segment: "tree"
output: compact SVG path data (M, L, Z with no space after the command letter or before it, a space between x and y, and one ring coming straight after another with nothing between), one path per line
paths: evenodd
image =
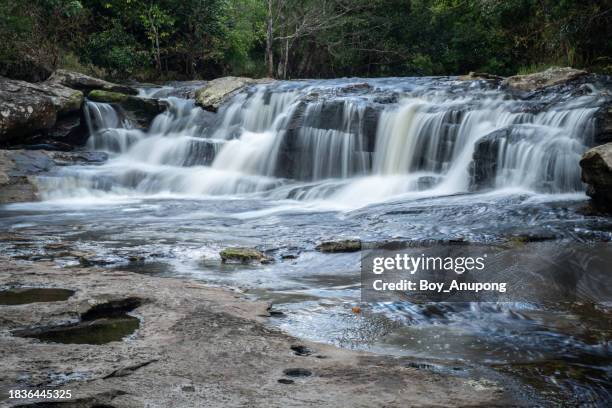
M158 4L152 3L142 5L143 9L139 17L146 30L147 36L151 42L153 50L157 72L161 74L162 68L161 53L160 40L170 36L172 27L174 24L174 19L166 12L160 8Z

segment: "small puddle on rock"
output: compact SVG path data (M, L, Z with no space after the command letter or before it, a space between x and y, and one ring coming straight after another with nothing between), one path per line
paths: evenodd
M33 303L48 302L63 301L68 299L75 293L73 290L52 288L14 288L16 289L0 290L0 305L19 305Z
M132 333L139 328L139 322L138 318L127 315L108 318L102 318L70 325L47 327L15 331L14 334L20 337L35 338L45 342L71 344L86 344L99 345L121 340Z

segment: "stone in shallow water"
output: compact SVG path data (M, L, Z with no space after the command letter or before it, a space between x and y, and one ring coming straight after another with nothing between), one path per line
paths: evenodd
M11 289L0 291L0 305L17 305L33 303L48 302L63 301L68 299L75 293L74 290L53 288L14 288L16 289Z
M224 249L220 253L221 259L223 263L232 262L244 263L255 262L262 262L268 260L263 253L253 248L233 247Z
M335 253L336 252L356 252L361 250L362 244L360 240L343 240L339 241L329 241L323 242L317 245L315 249L321 252Z

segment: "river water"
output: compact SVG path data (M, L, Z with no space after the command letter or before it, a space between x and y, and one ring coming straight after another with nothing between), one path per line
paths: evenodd
M252 297L269 300L282 315L272 318L271 323L297 336L347 347L472 367L492 369L519 379L526 395L541 403L588 401L603 406L612 401L611 303L566 303L550 306L532 302L440 304L403 302L364 304L364 313L354 314L350 308L360 303L360 253L325 254L313 249L320 241L356 238L366 241L444 242L457 241L490 245L519 241L534 251L550 251L562 243L608 243L612 237L612 220L584 214L585 196L578 163L581 155L593 142L596 110L607 100L604 91L591 84L572 90L526 95L511 94L481 82L462 82L452 78L388 78L281 82L253 86L233 97L217 114L205 112L183 97L188 84L141 89L141 96L167 99L171 109L156 117L148 131L142 131L117 106L87 101L90 134L86 150L106 151L110 158L105 164L70 166L38 181L45 201L0 207L1 228L33 237L41 244L60 240L69 242L107 265L149 274L195 278L211 284L239 288ZM262 265L220 264L219 250L231 246L258 247L275 261ZM20 248L3 243L3 251L19 255Z

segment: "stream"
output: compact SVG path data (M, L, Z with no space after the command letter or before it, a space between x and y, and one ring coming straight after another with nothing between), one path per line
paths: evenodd
M415 303L407 301L361 304L360 253L320 253L314 247L323 240L360 239L364 242L463 242L494 246L518 241L531 251L553 253L560 244L603 245L608 251L612 235L612 219L585 213L587 201L578 163L583 152L593 144L595 113L608 97L595 85L529 94L512 94L481 81L467 82L445 77L284 81L252 86L236 95L216 113L206 112L185 96L194 89L188 83L141 89L141 97L165 98L171 108L155 118L148 131L142 131L118 106L88 101L86 107L90 136L85 150L106 151L110 159L102 164L66 166L38 181L44 201L0 206L0 229L34 238L40 249L50 242L68 242L107 267L160 276L183 277L240 290L252 298L270 301L278 314L269 323L295 336L344 347L464 366L486 368L518 379L532 398L544 405L590 403L596 407L612 404L612 302L506 303ZM218 251L231 246L256 247L274 260L269 264L221 264ZM2 252L18 257L33 249L0 242ZM55 259L60 266L69 266L79 261ZM351 309L360 303L365 312L356 315Z

